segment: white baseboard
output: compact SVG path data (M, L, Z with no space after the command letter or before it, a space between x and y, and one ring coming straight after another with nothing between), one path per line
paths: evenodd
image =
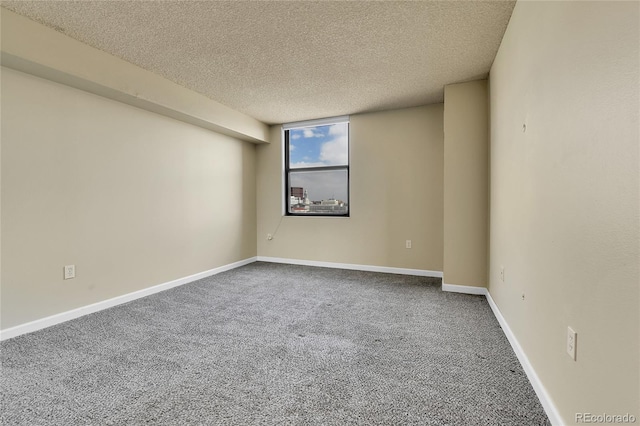
M147 288L123 295L54 315L9 328L4 330L0 330L0 341L8 339L58 324L73 319L125 303L166 290L195 281L252 263L256 261L258 257L253 257L188 276Z
M442 278L444 272L436 271L417 269L411 269L391 267L386 267L370 265L349 264L317 261L282 258L258 256L256 260L264 262L299 265L332 268L363 271L387 273L396 274Z
M546 390L532 366L523 350L499 309L493 300L487 288L483 287L479 287L458 285L447 284L443 282L442 287L443 291L485 296L493 312L519 361L540 401L552 425L563 425L558 411Z
M546 389L540 380L529 360L499 309L493 300L488 290L486 296L488 302L503 331L511 345L530 382L540 401L552 425L563 425L564 423L555 405L552 401Z
M442 286L442 290L448 292L462 293L466 294L479 295L487 295L488 293L487 288L483 287L469 286L459 285L447 284L443 282Z
M0 341L38 330L147 296L252 263L256 261L356 270L409 275L435 277L442 278L442 271L435 271L366 265L348 264L280 258L257 256L161 284L96 303L13 327L0 331ZM561 425L562 421L558 411L523 350L487 289L483 287L453 285L442 283L442 291L481 295L485 295L494 314L512 347L543 407L552 425Z

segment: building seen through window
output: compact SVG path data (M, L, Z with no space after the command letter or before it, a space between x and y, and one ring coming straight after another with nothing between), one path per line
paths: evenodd
M284 131L286 204L285 209L287 215L349 216L349 127L348 118L331 123L314 125L312 121L300 126L285 126Z

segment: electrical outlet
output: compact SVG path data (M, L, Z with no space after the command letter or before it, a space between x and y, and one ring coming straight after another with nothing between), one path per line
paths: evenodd
M570 357L575 361L577 356L577 334L571 327L567 327L567 343L566 350Z
M273 239L273 235L269 233L268 235L267 233L267 240L269 240L269 241Z
M500 269L500 279L503 283L505 280L505 270L504 266L501 266Z
M406 240L406 244L405 245L406 249L411 249L412 247L412 241L410 240Z
M75 277L75 265L68 265L64 266L64 280L76 278Z

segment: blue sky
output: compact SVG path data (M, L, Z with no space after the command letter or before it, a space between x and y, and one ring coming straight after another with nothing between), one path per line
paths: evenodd
M348 165L348 123L291 129L289 134L290 138L290 168L342 165ZM348 201L347 172L340 171L312 172L302 172L290 173L290 186L298 186L306 189L312 201L334 198L344 201Z
M338 124L294 129L290 130L290 168L329 165L344 165L348 164L348 137L347 139L348 126L347 122Z

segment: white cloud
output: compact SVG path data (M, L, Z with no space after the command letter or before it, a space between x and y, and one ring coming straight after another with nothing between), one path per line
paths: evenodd
M323 144L321 148L320 159L325 165L346 165L348 161L348 139L345 133Z
M292 163L290 167L293 169L294 168L311 167L315 167L326 166L327 164L323 162L310 162L302 161L300 162ZM308 156L304 158L308 159Z
M292 139L299 139L301 137L300 134L295 133L294 135L293 133Z
M324 137L324 135L322 132L318 132L315 127L311 127L307 128L304 128L303 133L304 137L306 138L310 138L314 137L318 138L320 137Z
M330 126L329 131L329 135L336 136L346 136L348 127L346 123L342 123L340 124L335 124Z
M310 167L317 167L335 165L346 165L348 161L348 126L344 124L335 124L321 132L312 127L303 129L304 138L317 137L325 137L329 136L329 140L321 144L319 156L312 158L305 156L301 161L291 164L291 169ZM316 171L318 172L292 173L290 182L291 186L300 186L308 190L310 199L316 201L324 199L334 198L345 201L347 200L347 175L345 171Z
M296 146L290 143L289 146L289 150L290 152L295 151L296 147Z

